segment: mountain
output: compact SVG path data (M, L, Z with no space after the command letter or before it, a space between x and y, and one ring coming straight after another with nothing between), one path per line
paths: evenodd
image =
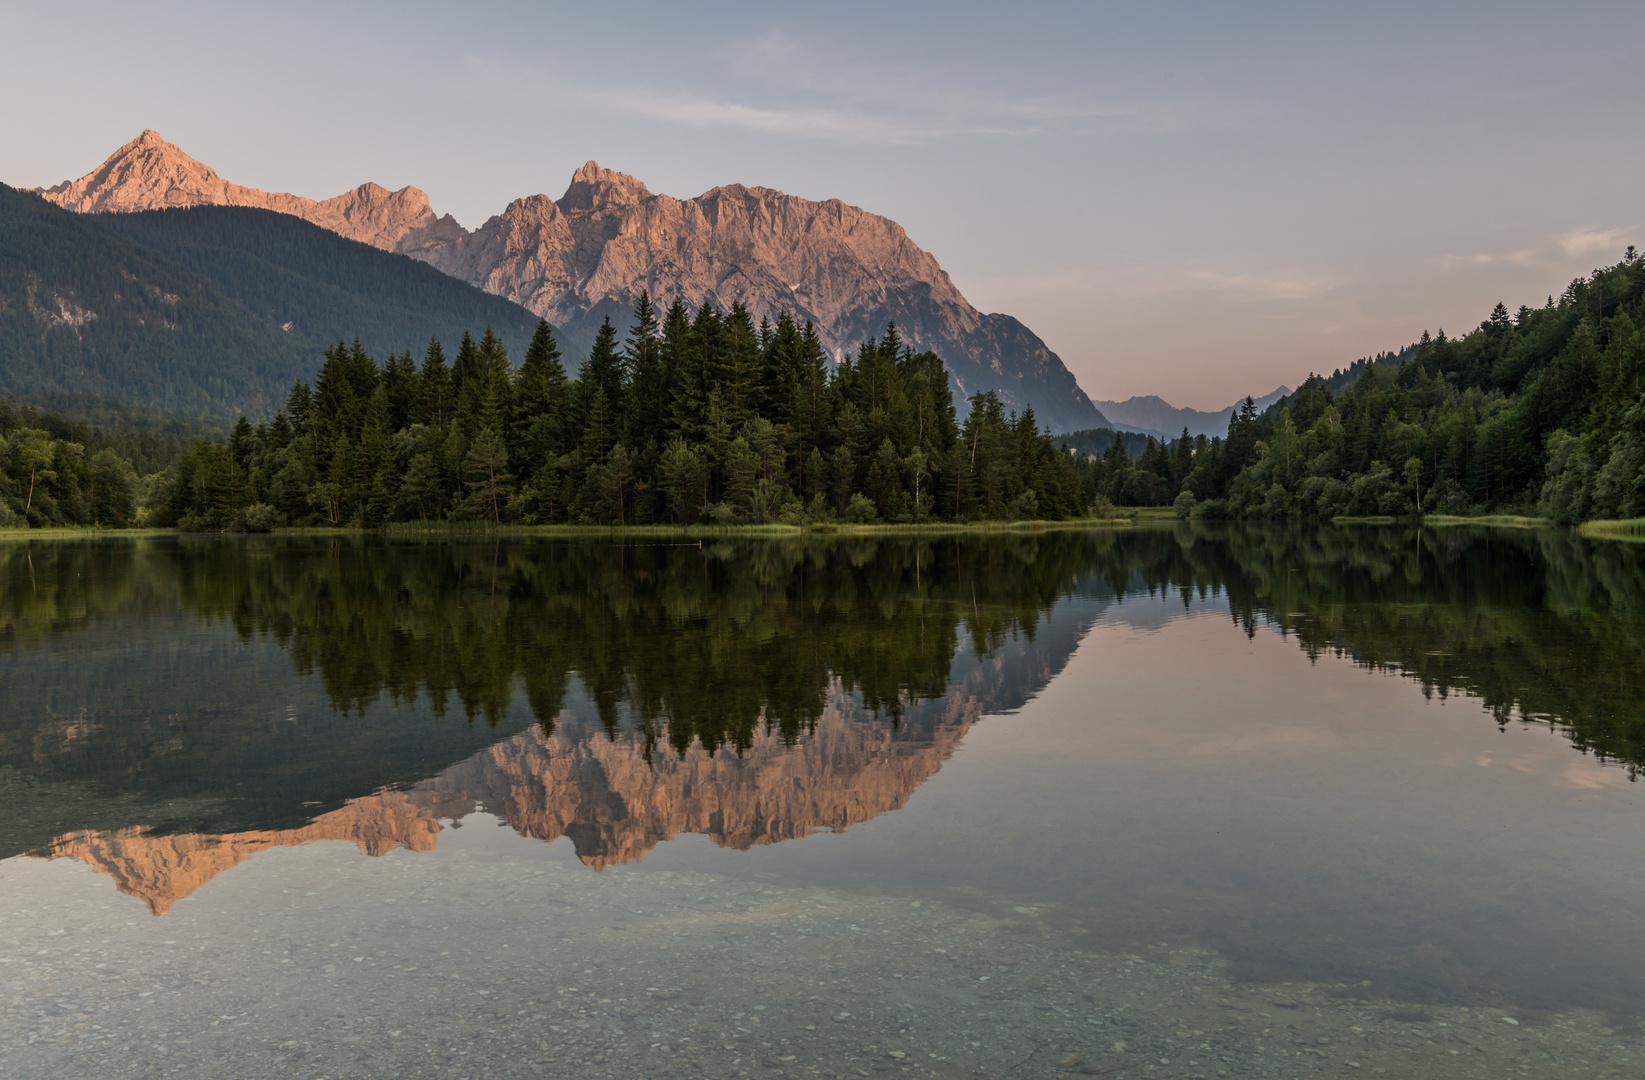
M1174 407L1158 396L1133 396L1125 401L1098 401L1094 403L1116 428L1166 438L1178 438L1185 426L1191 435L1223 436L1227 434L1230 417L1244 400L1214 412ZM1259 413L1279 399L1293 393L1290 387L1281 386L1270 393L1254 400Z
M339 235L388 250L411 229L460 231L453 219L436 220L424 192L409 186L394 192L369 183L335 198L318 201L288 194L268 193L224 181L210 168L188 156L152 130L145 130L139 137L121 147L97 169L78 180L68 181L38 192L49 201L78 213L113 213L200 206L242 206L270 210L307 220Z
M409 349L419 356L432 335L454 347L465 330L493 326L514 355L521 355L538 319L523 308L413 262L280 213L248 208L200 208L90 217L64 211L38 196L0 185L0 392L35 398L111 399L180 413L261 414L277 408L293 381L312 379L326 345L358 336L375 355Z
M1098 427L1108 423L1060 360L1033 332L1009 315L982 313L968 303L931 255L917 246L897 223L836 200L814 201L759 187L723 186L688 200L653 194L638 179L586 163L557 202L541 194L517 200L472 233L430 209L425 193L409 186L394 192L370 183L335 198L320 201L233 185L152 131L145 131L88 175L40 192L48 200L78 212L103 213L205 205L250 206L291 215L381 249L405 254L544 316L584 349L605 317L624 327L641 289L664 303L678 294L690 305L746 303L757 322L785 310L815 323L836 358L895 320L906 342L942 355L959 395L993 389L1013 408L1033 406L1040 422L1056 430Z
M690 306L745 304L756 319L773 318L784 309L815 323L835 358L894 322L905 341L941 355L961 396L993 389L1013 408L1032 405L1041 422L1056 430L1100 426L1105 422L1058 357L1031 331L1009 315L981 313L969 304L930 254L917 247L897 223L836 200L812 201L765 188L728 185L687 200L652 194L641 181L587 162L558 201L539 195L516 201L472 233L454 239L431 231L409 234L398 248L474 285L515 300L563 328L574 341L587 344L606 316L621 325L642 289L658 299L681 295Z
M521 358L540 318L521 306L458 281L426 265L345 238L331 230L279 212L247 207L202 207L106 215L98 223L190 270L256 315L306 343L320 347L359 336L368 351L378 356L409 349L419 360L432 337L453 349L464 332L493 328L516 360ZM581 354L561 336L560 345L574 357Z
M125 400L178 412L254 411L277 404L292 381L313 372L318 356L303 343L256 316L177 264L104 228L98 220L65 212L35 196L0 184L0 392L31 396L66 394Z

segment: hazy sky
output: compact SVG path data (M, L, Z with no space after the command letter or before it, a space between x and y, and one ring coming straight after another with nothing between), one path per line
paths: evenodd
M520 195L562 192L572 171L590 157L682 198L731 181L849 202L895 219L941 262L976 307L1014 314L1046 339L1096 399L1157 392L1175 404L1211 408L1415 339L1423 329L1468 330L1498 301L1535 304L1645 238L1645 3L1610 4L846 3L147 5L83 3L67 8L0 0L0 181L31 187L82 175L147 126L240 184L325 198L365 181L423 187L436 207L472 228Z

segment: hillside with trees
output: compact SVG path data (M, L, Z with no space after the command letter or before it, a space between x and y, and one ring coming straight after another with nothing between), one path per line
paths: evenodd
M519 350L531 337L539 320L522 308L406 258L348 240L293 217L255 209L209 207L124 215L79 215L53 206L36 195L0 185L0 392L78 412L81 405L116 403L157 408L175 416L267 417L279 408L292 381L313 377L326 346L341 336L357 337L384 352L422 347L433 335L455 340L467 326L491 325L502 340Z
M1631 248L1620 262L1577 280L1540 308L1498 306L1477 328L1459 337L1425 334L1417 345L1304 381L1296 392L1260 414L1250 399L1232 416L1226 436L1162 439L1100 429L1051 438L1029 410L1012 414L993 393L976 394L960 419L940 357L907 346L893 326L830 369L816 329L785 316L756 326L745 308L688 310L678 299L660 314L643 295L623 338L607 320L575 376L547 323L538 322L518 368L496 332L464 336L451 357L437 338L417 358L403 349L379 363L360 342L330 346L315 381L294 383L271 421L241 419L227 438L182 440L179 425L95 428L12 408L0 414L0 524L158 524L194 529L264 529L283 526L379 527L393 522L468 520L538 524L918 522L1059 519L1106 512L1110 506L1174 507L1181 516L1283 519L1500 513L1535 514L1565 522L1645 517L1645 261Z
M423 349L432 337L455 342L466 328L489 326L514 356L522 354L540 319L518 304L456 280L426 264L343 237L330 230L286 214L251 207L201 206L98 216L98 223L193 273L261 319L312 347L314 360L334 341L358 338L375 354ZM556 342L564 352L569 346L556 329Z
M36 196L0 184L0 392L26 396L75 394L148 404L181 413L247 411L257 414L278 404L284 388L313 368L304 344L247 311L198 277L162 256L109 231L96 219L58 209Z
M1107 452L1097 486L1110 501L1132 505L1170 505L1202 517L1316 518L1505 512L1542 515L1563 522L1645 516L1645 261L1630 247L1621 262L1573 281L1558 298L1512 313L1501 303L1477 328L1459 337L1425 333L1413 349L1363 362L1328 378L1310 376L1295 393L1259 415L1251 400L1232 416L1226 437L1151 441L1134 462L1123 450Z

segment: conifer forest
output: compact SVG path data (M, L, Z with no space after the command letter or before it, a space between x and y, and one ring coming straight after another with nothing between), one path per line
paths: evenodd
M990 391L971 396L961 418L941 357L908 347L894 327L832 364L813 329L786 316L756 325L744 307L688 309L678 298L661 312L642 294L625 330L606 322L578 372L570 372L545 321L516 365L496 333L466 334L451 354L435 339L420 358L404 351L377 361L357 343L329 347L314 382L295 384L274 416L213 438L121 432L117 413L107 431L0 402L0 526L133 525L242 531L302 526L376 528L398 522L478 521L524 525L900 523L1065 520L1134 507L1173 507L1178 517L1282 519L1516 512L1567 522L1645 517L1645 260L1631 247L1620 262L1578 279L1541 307L1497 308L1465 335L1425 334L1415 346L1325 377L1311 374L1293 394L1259 414L1250 400L1232 416L1226 437L1161 440L1101 429L1055 436L1039 428L1032 408L1014 414Z

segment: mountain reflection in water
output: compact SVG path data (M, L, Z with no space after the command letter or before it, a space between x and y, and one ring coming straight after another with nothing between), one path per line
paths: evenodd
M534 839L568 838L591 867L635 860L672 835L697 832L739 849L852 826L904 805L983 715L1018 709L1057 675L1103 607L1132 594L1221 598L1248 633L1274 626L1313 656L1331 653L1419 680L1425 692L1478 697L1498 723L1548 723L1580 749L1635 773L1645 756L1645 587L1637 549L1556 532L1179 526L1173 529L926 538L638 543L528 540L402 541L371 538L135 539L17 542L0 546L0 752L0 797L9 801L0 857L24 851L84 859L158 913L258 850L322 839L350 839L368 853L432 849L442 823L482 809Z

